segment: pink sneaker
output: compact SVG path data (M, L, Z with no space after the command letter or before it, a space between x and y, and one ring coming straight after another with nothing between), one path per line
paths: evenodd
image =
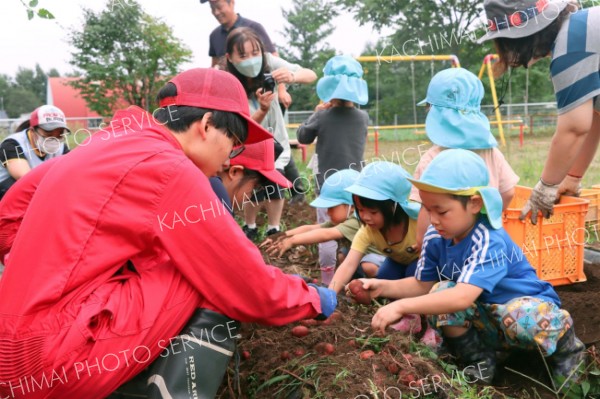
M420 342L429 347L434 349L440 347L442 340L441 336L432 328L428 325L426 330L423 336L420 341Z
M409 314L404 316L403 316L401 320L397 323L391 326L394 329L400 332L407 334L416 334L420 332L422 328L421 325L421 319L420 315L416 314Z

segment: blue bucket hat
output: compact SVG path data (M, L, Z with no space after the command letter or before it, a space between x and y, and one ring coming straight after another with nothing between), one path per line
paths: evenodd
M359 175L358 171L351 169L343 169L329 176L324 182L321 188L319 196L315 200L310 203L310 206L318 208L329 208L344 204L352 205L352 194L345 190L355 182Z
M489 183L489 174L486 164L480 156L471 151L460 149L449 149L443 151L433 159L424 171L420 180L408 178L418 189L429 192L468 196L479 194L483 198L484 206L481 213L486 214L490 224L495 229L502 228L502 199L498 189L491 187L487 187Z
M362 171L354 184L346 189L349 192L358 196L380 201L388 200L392 200L399 204L409 217L416 220L420 209L420 204L407 201L411 190L411 185L407 179L411 176L400 166L391 162L379 161L368 164Z
M432 79L429 84L426 98L417 104L420 105L431 104L426 119L426 134L434 144L448 148L475 149L487 149L497 147L497 142L491 133L489 120L480 110L480 105L484 95L483 83L474 74L463 68L451 68L438 72Z
M364 105L368 103L368 92L366 80L362 80L363 70L359 62L350 56L338 55L328 60L323 70L324 75L317 83L316 91L318 96L323 102L327 102L333 99L338 99L345 100Z

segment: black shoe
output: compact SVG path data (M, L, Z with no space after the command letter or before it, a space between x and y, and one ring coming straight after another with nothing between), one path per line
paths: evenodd
M250 228L246 225L245 224L242 228L243 231L249 240L254 241L258 238L258 228Z
M480 382L484 384L491 384L495 374L496 366L496 357L495 350L484 345L480 340L477 330L471 327L466 333L458 337L444 337L444 341L448 346L451 353L457 357L459 361L464 367L463 374L473 379L472 382Z
M266 236L270 236L272 235L280 232L281 231L275 228L273 228L269 229L266 233Z
M578 382L579 379L585 366L585 345L575 335L573 328L569 328L563 336L557 343L557 347L555 351L549 358L553 376L556 381L561 383L567 379L571 382Z

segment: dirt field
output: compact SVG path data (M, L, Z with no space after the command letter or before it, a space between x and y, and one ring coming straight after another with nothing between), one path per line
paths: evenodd
M555 398L559 397L530 380L507 369L513 369L545 384L550 384L542 357L536 353L516 353L504 360L497 374L494 388L487 388L465 380L447 354L436 354L418 342L423 332L408 337L397 332L384 336L374 335L370 327L371 318L377 308L375 304L368 306L358 305L339 295L338 320L308 326L309 334L301 339L290 334L293 327L314 322L297 323L283 327L266 327L250 324L244 325L240 347L239 376L234 371L235 367L232 363L218 396L222 398L281 398L290 399L313 398L451 398ZM590 352L598 367L595 343L600 343L600 265L586 265L587 282L557 288L564 307L572 313L577 334L589 347ZM315 254L308 248L299 247L279 259L265 257L266 261L281 268L288 273L296 273L315 278L319 277ZM313 222L314 210L304 205L285 209L284 221L294 221L295 225ZM577 393L568 398L595 398L599 396ZM592 376L590 389L598 389L598 379Z

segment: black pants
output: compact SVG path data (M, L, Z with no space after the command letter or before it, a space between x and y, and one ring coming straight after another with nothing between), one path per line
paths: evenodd
M291 188L292 196L300 194L305 194L306 192L303 183L301 178L300 180L300 175L295 163L293 156L290 156L290 162L285 166L284 171L284 175L289 181L293 183L293 187Z

